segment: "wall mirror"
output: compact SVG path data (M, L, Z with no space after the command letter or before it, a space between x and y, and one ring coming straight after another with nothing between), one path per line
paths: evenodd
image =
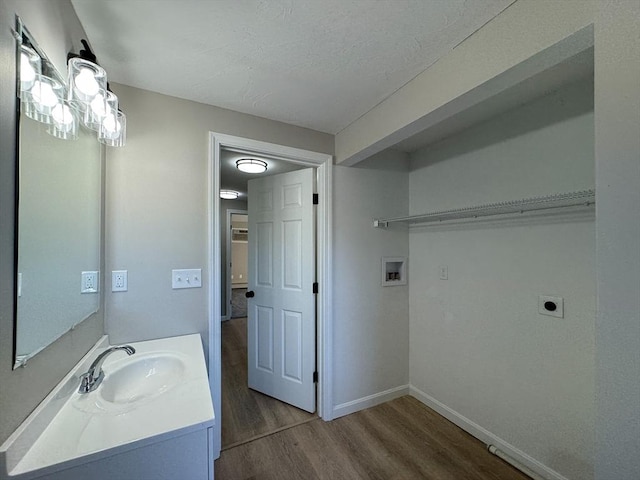
M16 234L16 302L14 344L14 368L25 365L28 360L80 323L99 311L101 303L100 293L102 180L102 147L93 133L81 126L73 135L53 135L51 122L47 123L46 111L35 109L25 98L33 93L34 84L39 78L39 73L64 85L65 79L54 67L36 41L18 18L17 23L17 47L18 137L16 192L17 197ZM41 102L47 104L43 90Z

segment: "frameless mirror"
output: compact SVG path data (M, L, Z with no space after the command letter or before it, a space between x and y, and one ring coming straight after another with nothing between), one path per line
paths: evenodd
M27 116L24 98L18 102L18 129L19 137L17 157L17 229L16 250L17 260L14 368L23 365L33 356L84 320L97 313L100 307L100 272L102 181L102 148L94 133L80 128L76 140L65 140L52 136L48 131L50 126ZM21 95L21 70L26 68L21 55L23 45L29 47L40 57L43 75L53 78L64 84L65 80L55 69L43 51L18 18L17 25L17 91Z

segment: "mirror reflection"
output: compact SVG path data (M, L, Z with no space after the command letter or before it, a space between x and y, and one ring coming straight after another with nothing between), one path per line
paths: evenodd
M17 272L16 287L17 303L15 323L15 367L24 365L27 360L75 326L97 312L100 307L100 271L102 174L102 149L95 133L80 126L76 135L53 135L50 122L43 121L43 108L26 115L33 106L25 102L24 93L38 94L22 88L23 82L18 82L22 95L19 119L19 149L18 156ZM26 68L33 58L25 66L24 45L40 57L42 75L60 84L65 83L48 60L45 54L23 25L18 23L22 45L18 42L17 53L22 60L18 65L18 72L28 72L23 77L29 80L29 72Z

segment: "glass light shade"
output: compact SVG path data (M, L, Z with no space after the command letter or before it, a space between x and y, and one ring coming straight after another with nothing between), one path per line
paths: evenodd
M244 158L236 161L236 165L239 170L246 173L253 173L253 174L266 172L267 168L267 163L261 160L248 158Z
M36 74L33 85L26 95L23 96L23 101L25 105L24 111L27 116L42 123L51 124L52 120L51 115L54 108L63 101L64 86L59 82L46 76Z
M101 90L107 90L107 76L105 70L101 67L92 62L79 58L71 58L68 63L68 100L73 105L77 105L84 110L87 106Z
M57 138L68 140L69 139L78 139L78 120L77 115L71 107L65 101L64 103L60 103L53 108L51 116L52 122L47 130L48 133Z
M21 45L20 68L20 97L22 98L24 93L28 93L33 86L36 79L36 76L41 74L41 60L39 55L31 48L25 45Z
M124 146L126 142L126 117L124 113L120 111L107 113L100 127L98 134L98 140L106 145L116 147Z
M239 195L239 192L231 190L220 190L220 198L222 199L226 199L230 200L237 199Z
M118 111L118 100L116 95L111 92L101 89L90 102L83 113L83 124L88 128L97 132L99 132L102 123L109 113Z

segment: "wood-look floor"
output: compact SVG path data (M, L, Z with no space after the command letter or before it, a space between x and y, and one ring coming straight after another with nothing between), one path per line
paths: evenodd
M222 454L215 464L216 480L378 479L382 480L419 479L450 480L524 480L529 478L488 452L483 444L412 397L407 396L329 422L247 388L246 318L238 318L222 323Z
M324 479L330 480L365 479L394 480L408 479L459 480L526 480L528 477L488 452L483 444L412 397L407 396L328 422L316 418L311 421L224 451L215 463L215 480L303 480Z
M222 450L226 449L276 431L314 419L316 416L279 401L273 398L251 390L247 386L247 318L235 318L222 323Z

